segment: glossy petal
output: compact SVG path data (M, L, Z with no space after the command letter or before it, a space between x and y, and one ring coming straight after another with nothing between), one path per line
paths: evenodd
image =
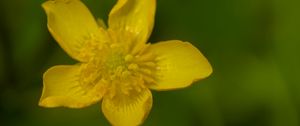
M132 92L128 95L123 94L119 94L112 98L108 96L103 97L102 110L105 116L113 126L136 126L141 124L147 116L152 106L152 95L148 88L147 90L146 88L140 92L136 92L132 93Z
M178 40L170 40L172 41L161 42L151 45L150 50L159 57L156 59L158 60L157 83L156 85L151 85L150 88L157 90L166 90L186 87L190 85L195 81L208 77L212 72L212 68L207 60L198 49L191 44L187 42L182 42Z
M39 104L40 106L49 107L57 107L61 106L73 108L81 108L92 104L98 101L102 98L104 91L101 84L98 84L92 88L88 90L84 88L80 85L78 80L80 69L80 65L66 66L68 65L62 65L60 66L55 66L49 69L44 73L43 82L44 84L43 91Z
M126 38L130 38L129 42L130 41L133 43L138 44L137 47L144 44L146 42L152 31L154 23L155 10L156 6L156 1L154 0L118 0L117 4L114 6L110 13L109 18L109 29L115 32L116 32L117 36L122 39Z
M84 46L89 38L92 34L96 34L100 31L95 20L86 6L79 0L51 0L53 1L48 1L42 4L42 6L46 12L48 21L48 29L52 35L63 49L73 58L80 61L86 60L79 56L80 51Z

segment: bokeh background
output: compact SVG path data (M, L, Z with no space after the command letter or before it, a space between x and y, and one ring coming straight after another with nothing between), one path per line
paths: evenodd
M185 89L165 92L153 92L154 98L154 103L151 113L143 125L148 126L300 126L300 25L300 0L157 0L156 24L150 41L154 42L163 40L178 39L191 42L199 48L209 60L214 69L214 73L208 78L199 82ZM75 63L58 45L50 35L46 26L46 16L41 7L42 0L0 0L0 126L63 126L67 125L74 126L108 126L109 124L104 117L98 104L82 109L53 108L53 109L42 108L37 105L42 89L42 75L49 67L60 64L71 64ZM116 0L83 0L95 16L107 20L109 11Z

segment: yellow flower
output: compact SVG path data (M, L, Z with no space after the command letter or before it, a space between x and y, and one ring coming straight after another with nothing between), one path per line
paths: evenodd
M79 0L53 0L43 3L42 5L47 14L49 31L59 44L69 55L80 63L73 65L63 65L55 66L49 69L44 73L43 80L44 87L39 105L45 107L57 107L82 108L98 102L102 99L102 110L105 116L112 125L117 125L132 126L141 124L148 114L152 106L152 96L149 89L158 90L167 90L187 87L195 81L208 77L212 72L211 66L207 60L198 49L189 43L178 40L163 41L156 44L146 43L152 31L154 20L156 5L156 0L118 0L109 15L108 26L107 30L103 25L98 24L86 6Z

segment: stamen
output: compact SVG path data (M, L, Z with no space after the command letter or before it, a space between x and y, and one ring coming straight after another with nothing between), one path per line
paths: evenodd
M151 75L152 73L150 69L143 68L139 70L141 71L141 72L148 75Z
M143 66L150 67L155 67L157 65L153 62L144 62L140 64Z
M129 54L125 56L125 61L128 62L132 61L133 60L133 56Z
M131 70L135 71L140 67L136 64L133 63L129 65L128 68L130 70Z
M98 45L94 39L97 39L92 34L89 40L88 44L81 53L86 55L86 53L83 51L90 50L86 52L93 52L87 56L93 57L84 65L82 65L81 71L79 79L82 87L87 88L91 88L95 87L95 85L104 83L107 88L109 97L112 98L116 95L122 94L129 95L133 92L141 92L148 85L152 84L156 84L156 78L157 65L156 56L148 51L149 44L143 46L139 45L139 50L136 45L132 45L134 46L131 51L126 51L126 49L131 47L123 47L122 43L115 42L111 44L105 43L103 46L103 43ZM137 51L135 55L131 53ZM110 38L116 40L118 39Z
M131 75L132 74L128 71L126 69L125 71L123 71L121 76L123 77L121 78L125 78Z

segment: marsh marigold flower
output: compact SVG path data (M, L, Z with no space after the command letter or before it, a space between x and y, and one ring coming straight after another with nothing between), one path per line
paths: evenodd
M187 87L195 81L208 77L212 72L211 66L207 60L196 47L187 42L183 42L179 40L172 40L160 42L154 44L146 43L152 31L154 20L156 5L156 0L118 0L109 15L108 28L104 27L103 23L97 23L87 7L79 0L49 0L42 4L42 6L46 12L48 21L48 29L58 43L71 57L80 62L74 65L60 65L52 67L45 72L43 78L43 90L39 105L45 107L57 107L82 108L98 102L102 99L102 110L105 116L109 121L113 125L135 126L141 124L148 114L152 106L152 96L150 90L168 90Z

